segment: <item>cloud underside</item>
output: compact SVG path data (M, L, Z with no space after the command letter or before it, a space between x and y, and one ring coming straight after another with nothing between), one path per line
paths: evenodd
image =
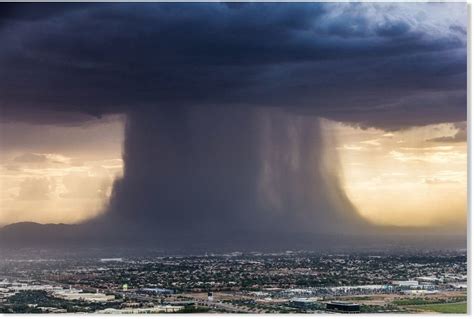
M74 122L87 120L87 116L99 116L103 114L183 106L279 106L295 112L326 117L337 120L390 129L443 122L458 122L466 119L466 13L464 4L248 4L237 6L221 4L19 4L11 5L3 4L0 20L0 35L2 42L0 53L1 118L51 122Z

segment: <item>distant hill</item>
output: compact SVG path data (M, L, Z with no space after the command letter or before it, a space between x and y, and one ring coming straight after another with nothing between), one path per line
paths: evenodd
M65 248L69 249L82 248L111 247L121 247L128 246L137 247L143 245L143 240L138 236L113 231L99 223L69 224L43 224L32 222L20 222L4 226L0 228L0 248L14 249L19 248L45 248L50 249Z
M226 238L196 238L191 234L183 232L178 232L175 237L164 237L157 233L142 233L130 231L108 232L109 228L105 228L99 224L91 223L74 225L62 224L42 224L31 222L20 222L0 228L0 248L14 249L19 248L35 248L59 249L64 248L70 250L76 248L129 248L135 250L150 248L188 252L195 250L210 249L228 251L237 249L242 250L269 250L301 249L308 250L333 249L354 250L389 249L424 248L437 249L466 248L466 234L450 235L442 232L442 229L432 230L416 228L412 229L388 227L379 227L377 233L361 235L352 235L342 234L332 235L300 233L286 234L279 239L277 234L251 234L249 241L240 236L230 235ZM258 235L259 240L255 241Z
M80 232L78 225L56 224L42 224L31 222L21 222L19 223L11 224L0 228L0 246L25 246L62 245L68 242L73 242L78 240L78 236Z

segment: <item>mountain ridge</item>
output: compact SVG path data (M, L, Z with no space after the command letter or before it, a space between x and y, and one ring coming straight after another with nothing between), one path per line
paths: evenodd
M344 248L351 250L362 250L384 248L410 248L457 249L466 247L466 233L451 235L434 230L428 231L414 228L410 229L404 228L380 227L377 232L362 235L346 234L317 234L303 233L281 234L283 238L278 238L280 234L258 234L258 242L249 241L241 234L231 235L226 238L195 238L185 233L177 233L175 237L160 237L156 234L138 234L133 232L119 231L112 233L108 232L98 224L93 223L79 224L50 223L44 224L33 222L19 222L0 227L0 248L14 249L19 248L90 248L94 247L144 249L152 247L171 251L176 250L196 250L205 249L228 250L279 250L286 249L317 250L330 247L337 249ZM176 237L183 239L185 244L176 245ZM284 239L292 236L292 245L288 244ZM217 240L221 245L215 245ZM256 238L254 235L248 238ZM325 245L321 246L322 241Z

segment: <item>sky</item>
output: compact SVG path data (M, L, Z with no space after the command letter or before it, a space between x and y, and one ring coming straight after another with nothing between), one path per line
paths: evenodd
M77 223L92 218L103 211L110 197L113 181L121 176L123 168L122 152L124 121L120 116L108 116L100 120L93 120L84 125L77 126L33 125L22 123L2 123L0 130L2 138L0 161L1 187L0 191L1 205L0 224L4 225L16 222L31 221L42 223Z
M421 234L432 231L464 236L466 224L466 105L466 47L467 11L464 3L254 3L234 4L216 3L18 4L0 4L0 175L0 226L25 221L74 224L112 236L125 233L149 240L184 242L198 238L210 243L217 236L242 245L266 239L315 238L321 235L363 236L368 233L411 230Z
M342 179L346 193L361 215L376 224L403 226L426 226L443 225L450 228L463 228L466 224L467 202L467 160L466 127L465 122L451 124L447 123L430 125L396 132L387 132L376 129L360 130L341 124L331 125L341 143L336 147L342 162L343 174Z

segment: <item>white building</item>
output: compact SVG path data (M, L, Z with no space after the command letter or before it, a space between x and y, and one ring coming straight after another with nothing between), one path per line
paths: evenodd
M409 280L405 281L392 281L393 285L396 285L400 287L407 287L418 286L419 284L420 283L416 280Z
M100 261L103 262L123 262L123 258L101 258Z
M451 288L460 289L467 289L467 282L452 282L454 283L450 283L449 285Z
M410 290L405 290L404 289L403 294L408 295L424 295L435 294L439 292L438 290L434 290L416 289L408 289Z
M39 285L34 284L32 285L24 283L13 283L10 289L16 292L23 291L51 291L57 289L59 289L59 287L55 287L51 285Z
M103 314L142 314L165 313L172 313L177 312L185 308L181 306L175 306L167 305L165 306L156 306L148 308L133 308L119 309L109 308L102 310L96 312L96 313Z
M72 290L66 290L56 291L52 294L56 297L59 298L66 300L79 300L91 302L106 302L111 301L115 299L115 295L108 295L101 293L85 293L80 290L74 290L70 289Z
M420 277L415 278L420 282L429 282L433 283L440 282L441 280L441 279L431 276L424 276Z

